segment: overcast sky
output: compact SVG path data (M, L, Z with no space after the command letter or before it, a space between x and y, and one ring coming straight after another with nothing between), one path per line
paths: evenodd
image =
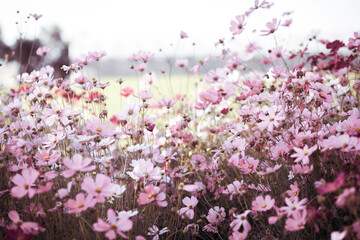
M177 43L181 29L189 34L189 38L181 42L178 50L180 55L192 55L194 50L191 43L196 42L196 56L200 56L215 52L214 43L220 38L230 38L231 34L229 30L230 22L237 15L243 14L248 8L253 6L253 0L134 0L86 0L64 0L60 1L42 0L0 0L0 23L3 39L10 44L18 37L18 32L15 22L20 20L15 11L19 10L24 19L28 13L36 13L44 15L36 24L36 31L38 35L44 29L48 29L52 26L57 25L62 29L63 38L70 43L71 56L75 57L80 54L95 50L105 50L110 57L117 57L124 58L139 50L151 51L157 53L159 48L168 48L170 43ZM273 39L263 43L265 37L260 37L258 32L252 33L253 28L258 30L265 29L265 23L275 17L285 20L292 17L293 23L290 29L282 27L276 34L279 42L287 44L288 48L293 48L313 34L318 33L321 38L326 38L333 40L337 38L347 40L354 32L360 30L360 0L275 0L273 9L267 10L262 10L250 16L243 35L237 40L236 45L240 47L245 47L250 39L269 47L273 44ZM31 39L35 31L34 20L27 27L27 37ZM282 17L282 13L286 11L295 11L290 17Z

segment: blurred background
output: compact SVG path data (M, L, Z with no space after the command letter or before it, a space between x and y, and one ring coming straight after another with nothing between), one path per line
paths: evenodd
M354 32L360 30L359 0L348 0L344 1L332 0L273 0L274 6L270 9L261 9L253 14L247 19L244 32L231 40L233 34L229 31L230 23L238 15L244 14L249 8L254 6L254 0L184 0L180 1L170 0L135 0L131 1L115 0L98 1L68 0L59 1L39 0L14 0L10 1L0 0L0 61L3 65L0 69L0 82L4 84L4 80L9 74L13 77L17 67L10 64L4 64L6 54L11 50L15 56L17 49L16 41L21 37L30 41L40 39L36 46L49 46L52 50L47 59L47 63L60 64L55 62L60 58L71 62L76 57L89 51L106 50L107 55L101 64L101 76L120 76L132 74L128 57L140 50L153 52L155 56L153 63L155 68L160 69L166 66L160 65L170 58L188 58L192 62L196 64L198 60L208 55L215 56L219 55L223 49L228 47L241 51L251 42L255 42L265 50L275 47L274 39L270 37L260 37L260 30L266 29L265 24L274 18L281 19L282 23L289 19L293 20L290 27L280 27L276 34L278 44L286 46L287 50L298 50L301 44L305 44L311 36L317 35L317 39L340 40L347 42L348 38L353 36ZM36 22L34 18L28 18L29 14L36 14L43 15ZM190 38L180 40L180 31L186 32ZM309 50L313 51L319 51L319 45L313 44ZM220 40L229 41L225 46L217 44Z

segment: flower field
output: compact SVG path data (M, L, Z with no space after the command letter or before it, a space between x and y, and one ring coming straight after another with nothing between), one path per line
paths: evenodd
M240 52L227 48L226 42L221 40L216 44L224 49L220 55L199 59L194 65L186 59L171 59L170 69L148 69L147 65L157 54L141 50L129 57L129 64L136 74L136 78L105 81L101 78L101 72L93 76L87 74L88 65L99 65L107 54L103 51L91 51L75 59L71 65L56 69L44 62L43 67L30 72L21 72L16 79L19 87L1 92L0 140L0 239L194 239L360 239L360 66L359 62L360 34L356 32L345 41L335 39L319 40L314 36L300 50L291 52L276 43L276 34L279 29L290 27L291 21L286 14L282 19L274 18L258 29L258 38L274 38L274 49L265 50L250 41L243 50L267 71L262 72L248 67ZM243 33L254 12L270 10L272 3L256 0L255 5L242 15L235 16L228 27L234 38ZM216 69L207 69L209 58L225 63ZM45 58L52 50L42 45L35 53ZM320 43L324 51L314 53L308 50L308 45ZM171 75L171 68L182 68L186 74L178 76ZM60 70L67 74L65 78L53 77ZM179 42L189 37L185 32L180 32Z

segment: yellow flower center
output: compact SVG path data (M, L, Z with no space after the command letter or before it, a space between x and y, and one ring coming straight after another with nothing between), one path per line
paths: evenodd
M292 194L295 196L297 196L297 191L296 191Z
M111 223L111 228L114 229L116 229L116 225L113 223L112 225Z
M101 132L103 130L100 128L101 127L97 128L97 132Z
M291 210L295 210L296 209L294 205L293 207L292 205Z
M28 189L29 187L29 185L28 184L24 184L24 189Z
M303 226L303 223L301 222L297 224L299 227Z
M272 117L268 120L273 121L274 121L274 118Z
M97 193L100 193L101 191L100 187L99 189L98 187L96 190Z
M263 204L261 205L263 209L264 208L266 207L266 204Z
M194 207L191 205L190 204L189 209L192 209Z
M154 196L152 194L148 194L148 198L150 199Z
M241 216L241 220L244 220L246 218L243 216Z
M306 156L307 154L308 156L308 152L306 150L303 154Z
M253 167L253 164L251 164L247 167L250 169L254 168Z
M49 160L50 156L45 156L44 158L45 160Z
M348 143L344 143L343 146L343 147L347 147L348 145Z
M358 132L360 131L360 128L356 128L355 131Z
M80 208L82 208L84 205L81 203L79 203L78 206Z

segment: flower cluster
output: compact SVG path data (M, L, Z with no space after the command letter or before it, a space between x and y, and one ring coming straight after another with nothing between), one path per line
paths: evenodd
M359 107L360 97L359 32L346 43L339 41L322 41L324 52L312 54L303 49L291 54L280 45L260 56L265 72L256 72L242 65L241 53L227 48L225 41L221 40L224 48L218 58L223 65L203 73L203 81L198 81L187 95L178 95L177 89L170 89L168 96L156 96L156 72L146 72L146 65L154 57L153 53L140 51L129 58L139 64L134 70L141 75L142 88L123 87L119 95L125 101L115 115L108 116L105 89L114 84L124 85L123 81L105 83L98 77L90 78L81 71L91 64L97 64L106 56L106 52L90 52L75 59L71 66L63 66L62 70L71 74L65 79L54 78L54 68L47 66L29 73L21 73L20 89L4 92L1 99L0 132L0 205L4 206L0 215L1 238L14 239L73 239L117 239L196 239L330 239L360 238L360 114ZM230 31L235 35L243 33L249 18L254 12L266 10L272 6L268 1L255 1L255 6L231 22ZM169 62L189 73L200 74L208 60L209 56L193 66L186 58ZM280 20L273 19L262 32L262 36L273 35L282 27L289 26L289 22L280 26ZM43 57L52 52L44 46L36 52ZM260 47L253 43L247 47L246 52L260 51ZM180 42L189 37L185 32L180 32Z

